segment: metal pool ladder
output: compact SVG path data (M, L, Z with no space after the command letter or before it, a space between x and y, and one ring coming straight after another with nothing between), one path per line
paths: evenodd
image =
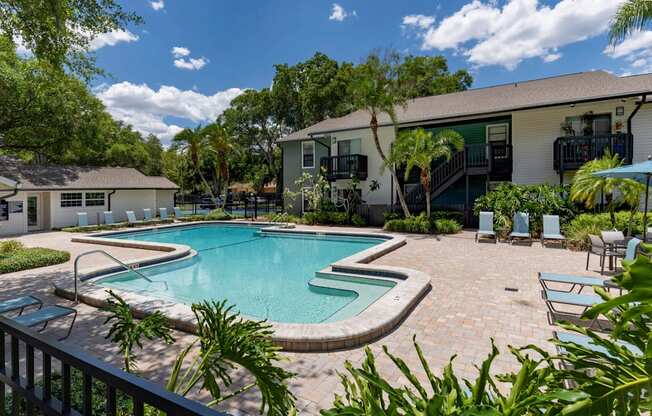
M79 271L78 266L79 260L83 257L93 254L102 254L121 266L127 270L133 272L141 278L145 280L150 283L164 283L166 291L168 289L167 282L163 281L154 281L135 268L128 265L107 252L103 250L97 249L98 250L93 250L80 254L75 258L74 265L74 301L78 303L78 279Z

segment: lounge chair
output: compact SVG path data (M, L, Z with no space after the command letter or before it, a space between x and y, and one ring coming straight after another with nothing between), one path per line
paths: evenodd
M178 207L174 207L173 210L174 210L175 218L180 218L184 217L183 211Z
M42 325L42 327L37 331L41 332L46 329L49 322L65 317L69 315L73 315L73 317L67 332L65 336L58 339L60 341L69 337L70 335L76 319L77 313L76 309L56 305L44 307L34 312L29 313L12 318L13 321L19 324L30 328Z
M607 256L609 259L609 269L613 271L614 265L613 261L614 257L624 257L626 249L625 247L626 239L622 231L615 230L611 231L601 231L601 237L607 249Z
M613 288L617 287L612 281L593 277L569 275L543 272L538 272L538 278L540 283L545 290L559 291L564 292L573 292L577 286L580 290L576 293L581 293L585 287L590 287L597 286L605 288ZM550 283L558 284L557 286L564 284L570 286L570 289L564 291L557 288L548 287Z
M159 216L161 220L166 220L168 219L168 215L167 208L159 208Z
M607 247L602 238L596 235L588 234L591 245L587 252L586 270L590 269L589 268L590 258L591 255L598 255L600 260L601 274L604 274L604 267L605 259L609 254L610 252Z
M552 240L557 242L561 242L562 246L565 246L566 242L566 238L561 234L560 225L560 220L558 215L543 215L543 231L541 235L541 243L544 247L547 240Z
M590 337L578 333L560 332L555 331L553 334L558 341L566 343L573 343L579 346L604 354L609 355L608 351L603 347L595 343L595 341ZM635 354L640 354L642 353L639 348L632 344L622 341L617 341L618 344ZM567 353L564 348L558 345L558 350L561 356Z
M548 321L553 326L555 322L554 316L561 316L579 321L585 311L597 304L604 302L600 296L567 292L547 289L542 291L542 296L549 310L548 317ZM584 309L580 312L560 309L560 305L565 305ZM598 328L603 329L597 317L587 322L590 329L597 323Z
M514 213L513 222L513 231L510 233L509 238L510 243L513 243L514 238L528 240L531 245L532 239L531 234L529 230L529 214L521 212Z
M637 238L633 238L628 241L626 248L625 255L621 262L622 264L626 264L635 260L638 252L639 247L642 241Z
M143 213L144 219L143 217L143 222L152 222L157 220L152 216L152 210L148 208L144 208L146 209L143 209Z
M112 211L104 211L103 215L104 217L104 222L106 225L110 225L115 224L113 213Z
M479 219L479 228L476 232L475 237L476 242L478 242L480 237L486 237L493 238L495 244L497 242L497 238L496 234L494 230L494 222L493 224L494 212L480 212Z
M129 226L130 225L136 225L141 224L144 222L141 220L137 220L134 211L126 211L126 214Z
M27 308L33 306L38 306L38 310L42 308L43 304L41 300L33 296L23 296L16 298L8 299L0 302L0 314L11 312L18 310L18 315L22 315L23 311Z
M86 212L78 212L77 214L78 226L81 227L88 227L88 216Z

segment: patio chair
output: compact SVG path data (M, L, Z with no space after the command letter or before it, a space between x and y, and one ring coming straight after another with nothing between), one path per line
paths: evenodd
M604 302L600 296L567 292L554 290L542 290L542 297L548 308L548 321L551 325L555 325L555 317L561 316L567 319L572 319L578 322L584 323L588 323L587 327L591 328L597 324L598 328L603 329L597 316L591 320L580 320L586 310L599 303ZM578 308L582 308L582 312L560 309L564 306L570 306Z
M168 219L168 215L167 208L159 208L159 216L161 220L166 220Z
M88 216L86 212L77 212L77 222L79 227L86 227L89 225L88 222Z
M541 235L541 243L544 247L547 240L551 240L559 242L565 247L566 239L562 233L561 235L560 224L560 220L558 215L543 215L543 231Z
M529 230L529 214L527 213L518 212L514 214L513 221L513 231L510 233L509 238L510 244L513 244L514 238L528 240L531 245L532 239L531 234Z
M16 298L8 299L0 302L0 314L11 312L18 310L18 315L22 315L23 311L27 308L33 306L38 306L37 310L38 309L42 309L43 304L41 300L33 296L24 296Z
M596 286L606 288L613 288L618 287L612 281L593 277L569 275L543 272L538 272L538 279L544 290L551 290L565 292L573 292L576 287L580 287L577 293L581 293L585 287L592 287ZM561 290L557 288L553 288L549 287L550 282L558 286L563 284L571 286L568 290Z
M69 337L72 331L77 316L77 312L75 309L56 305L44 307L34 312L29 313L12 318L13 321L21 325L31 328L42 325L38 332L44 331L49 323L52 321L60 319L69 315L73 315L73 317L67 332L66 335L57 340L61 341Z
M104 211L103 214L104 218L104 222L106 225L110 225L115 224L115 222L113 216L113 212L111 211Z
M479 228L476 232L475 237L475 241L478 242L480 237L486 237L493 238L495 244L497 242L497 238L496 234L494 230L494 221L493 223L494 213L492 212L480 212L479 219Z
M635 260L638 253L639 247L642 241L637 238L633 238L628 241L624 257L621 261L622 264L627 264Z
M137 220L134 211L125 211L126 213L127 218L129 226L130 225L136 225L141 224L144 222L141 220Z
M591 254L599 256L600 262L601 274L604 274L604 263L609 251L606 245L602 239L598 236L589 234L589 239L591 245L587 252L586 270L588 271L589 267L590 259Z
M183 211L178 207L174 207L173 210L174 210L175 218L180 218L184 217Z
M602 239L606 246L607 250L607 255L609 259L609 269L613 271L613 257L624 257L626 249L626 239L622 231L613 230L611 231L602 231L601 234Z
M600 353L609 355L607 349L597 344L591 337L577 333L561 332L554 331L553 335L558 341L566 343L572 343ZM632 344L622 341L617 341L617 343L634 354L640 354L642 353L639 348ZM566 352L563 347L559 346L557 348L560 354L565 356Z
M143 222L152 222L157 220L152 216L152 211L150 208L147 208L143 209Z

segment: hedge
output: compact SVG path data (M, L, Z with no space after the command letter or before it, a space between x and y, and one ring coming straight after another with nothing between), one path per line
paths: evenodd
M613 229L609 213L602 213L598 214L583 214L579 215L572 220L563 228L570 249L583 250L588 249L590 245L588 235L591 234L599 236L602 231ZM643 229L641 212L636 213L632 220L630 211L615 212L616 220L615 228L631 235L637 235L642 233Z
M0 274L9 273L18 271L31 269L63 263L70 259L70 254L69 252L43 248L22 248L11 252L0 254Z
M459 232L462 227L459 222L453 219L442 218L438 218L434 215L429 218L424 214L423 214L402 219L392 219L385 222L384 229L387 231L413 233L426 234L431 233L454 234Z

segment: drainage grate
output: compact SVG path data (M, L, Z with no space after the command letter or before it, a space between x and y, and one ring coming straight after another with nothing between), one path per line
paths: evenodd
M518 288L506 287L504 289L505 291L514 292L518 292Z

